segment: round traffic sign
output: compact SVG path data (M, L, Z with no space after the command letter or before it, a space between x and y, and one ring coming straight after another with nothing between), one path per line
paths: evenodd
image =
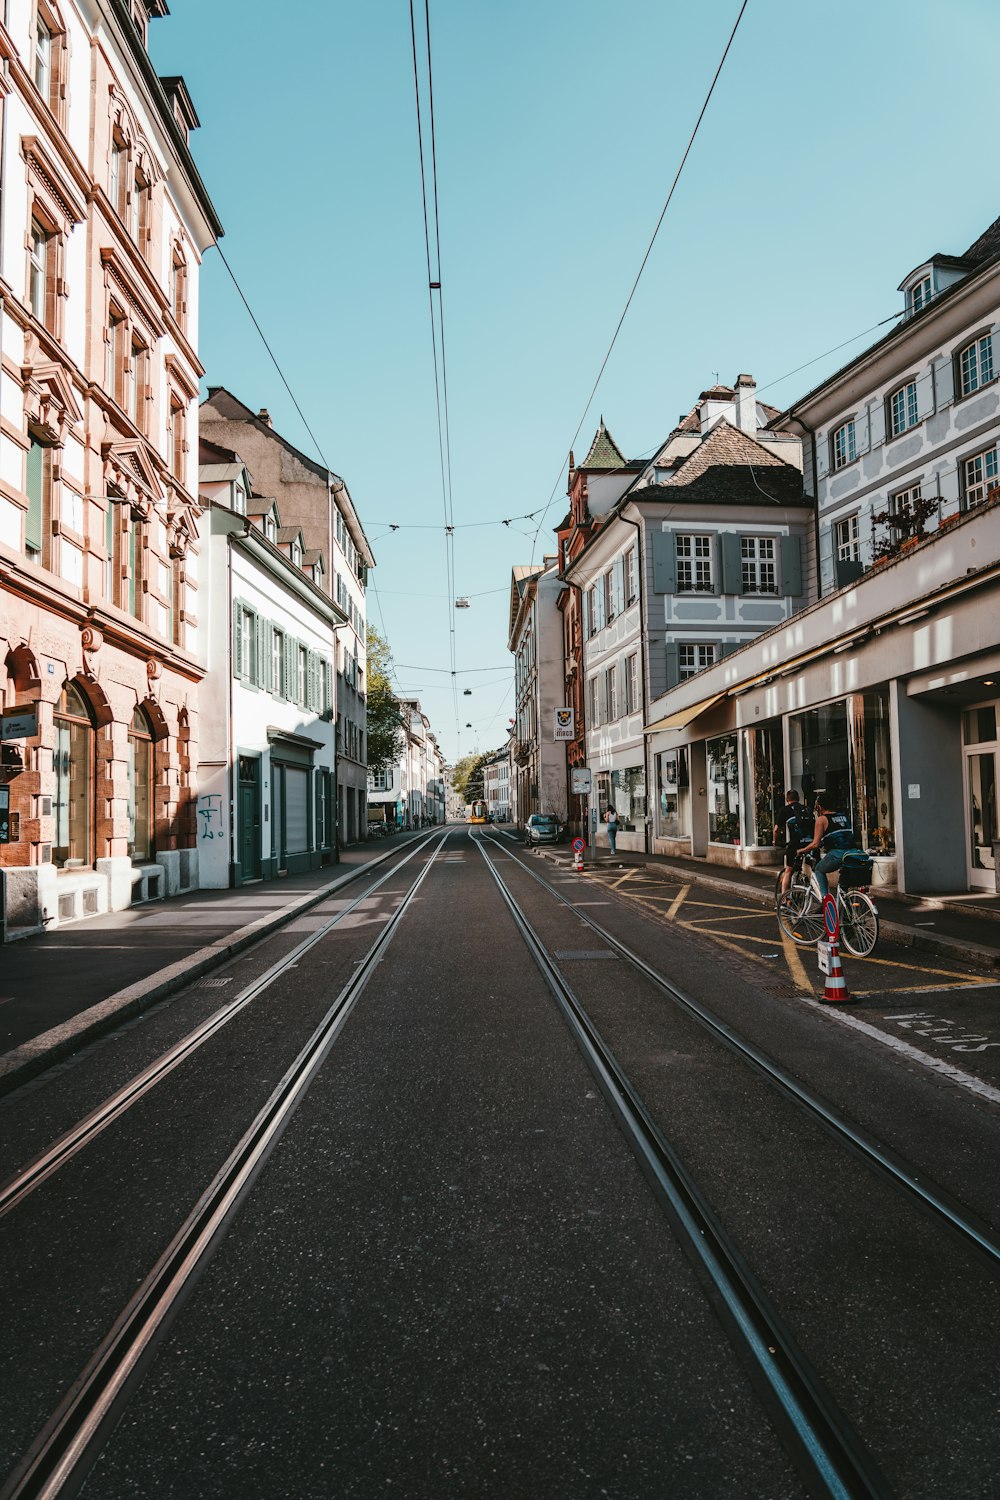
M823 906L823 914L826 930L831 941L837 938L839 931L839 921L836 903L832 895L828 894L824 897Z
M585 842L582 838L578 837L573 840L572 847L575 852L581 852L585 847Z

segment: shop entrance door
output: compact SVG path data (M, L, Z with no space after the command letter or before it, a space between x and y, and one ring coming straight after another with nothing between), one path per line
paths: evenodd
M260 760L257 756L240 755L238 759L239 803L239 843L242 883L261 879L261 837Z
M997 821L997 785L998 781L997 750L978 747L973 751L966 751L966 771L969 848L969 879L972 887L996 890L994 842L998 838Z

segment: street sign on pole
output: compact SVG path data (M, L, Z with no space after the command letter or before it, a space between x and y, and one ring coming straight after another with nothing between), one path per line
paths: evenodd
M576 766L571 769L571 795L588 795L592 788L592 775L589 767Z

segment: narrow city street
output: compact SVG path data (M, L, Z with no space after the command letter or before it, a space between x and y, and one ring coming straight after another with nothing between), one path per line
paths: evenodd
M1000 1132L1000 1044L994 971L980 955L960 961L885 936L870 959L844 963L856 1004L828 1008L812 953L786 954L773 914L754 901L651 865L573 868L566 849L527 853L510 829L453 827L414 836L351 870L236 955L13 1084L0 1105L0 1240L7 1312L0 1367L0 1432L7 1497L79 1492L88 1497L403 1496L590 1497L869 1495L924 1500L989 1494L999 1465L1000 1186L993 1168Z

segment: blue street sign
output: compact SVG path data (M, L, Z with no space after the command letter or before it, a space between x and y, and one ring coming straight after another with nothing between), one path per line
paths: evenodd
M831 895L827 894L824 899L823 906L823 916L827 933L831 942L836 941L839 935L839 921L836 903Z

